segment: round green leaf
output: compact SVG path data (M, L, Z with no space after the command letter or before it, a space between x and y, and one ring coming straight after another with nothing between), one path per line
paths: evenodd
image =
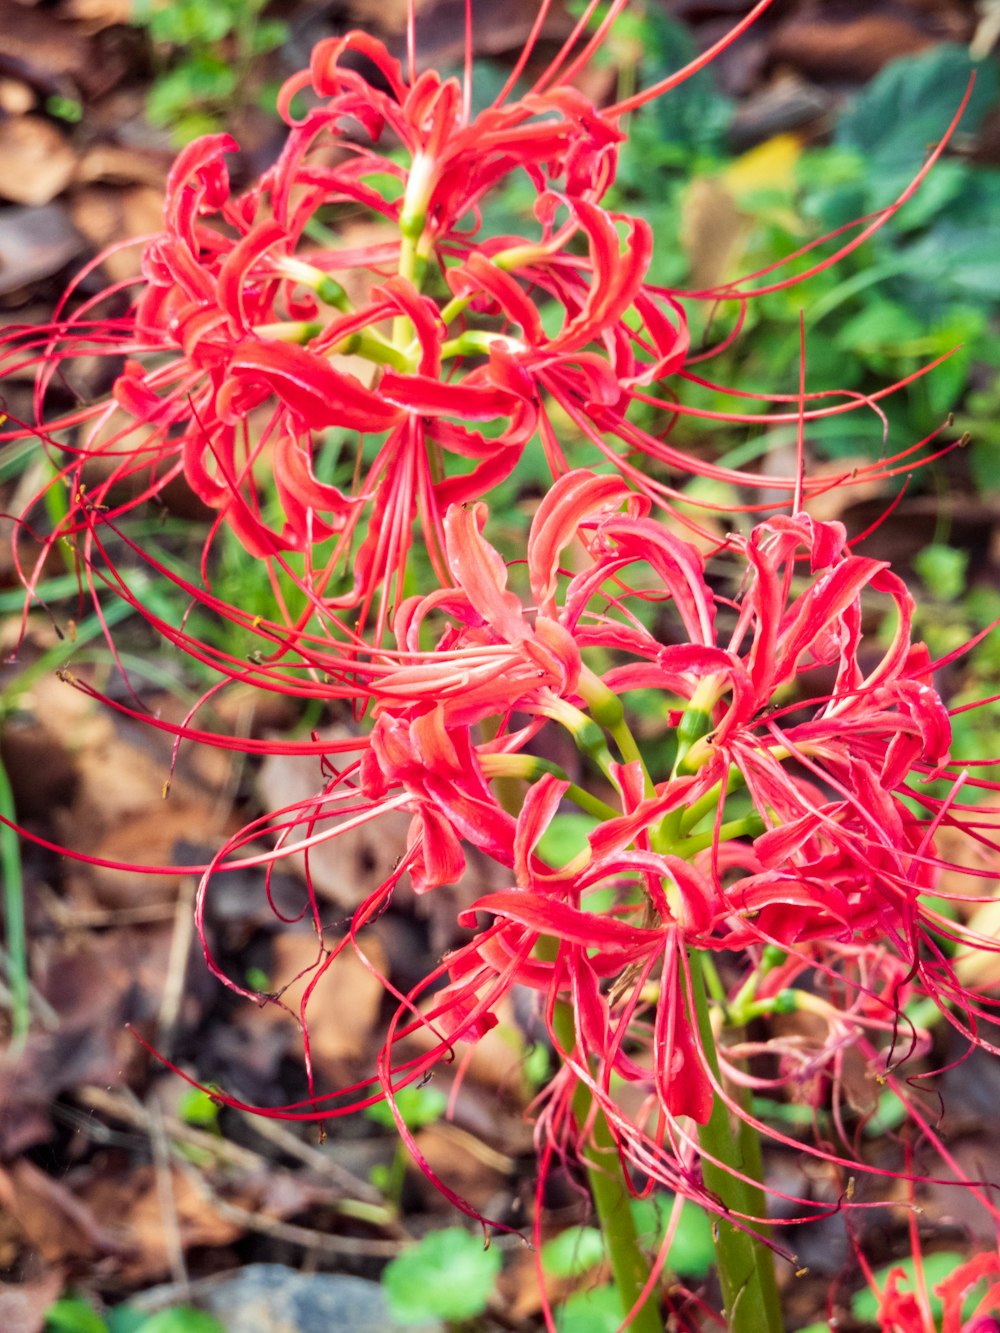
M541 1247L541 1264L546 1273L557 1278L577 1277L597 1266L604 1259L604 1242L600 1231L593 1227L573 1226L568 1228Z
M384 1271L382 1280L393 1314L402 1320L417 1321L434 1318L457 1320L474 1318L485 1310L503 1260L496 1248L484 1248L482 1239L459 1228L448 1228L430 1234L418 1244L391 1261Z
M45 1313L45 1333L106 1333L107 1325L88 1303L81 1299L69 1297L56 1301Z
M610 1284L575 1293L556 1311L555 1320L558 1333L617 1333L623 1318L623 1311L620 1297L616 1288Z
M136 1333L225 1333L224 1326L212 1315L187 1307L178 1307L156 1313L140 1325Z
M711 1220L703 1210L688 1203L683 1209L667 1259L667 1267L676 1274L687 1277L705 1277L714 1265L715 1253ZM631 1205L640 1242L649 1251L658 1248L665 1230L672 1201L669 1196L654 1196L648 1199L634 1200Z
M429 1086L410 1086L399 1090L396 1096L397 1107L406 1125L413 1130L436 1122L443 1115L447 1105L447 1096L437 1088ZM384 1101L367 1108L365 1114L369 1118L385 1128L394 1129L396 1125L391 1109Z

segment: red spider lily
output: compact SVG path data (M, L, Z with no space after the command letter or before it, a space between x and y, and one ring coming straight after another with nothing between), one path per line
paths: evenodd
M450 504L475 500L511 474L536 432L554 477L571 466L553 420L553 410L639 490L669 504L673 488L642 473L630 459L637 451L670 471L790 487L796 483L732 471L684 454L630 419L632 402L653 402L644 391L684 375L688 352L685 315L676 295L645 284L653 235L645 220L607 211L600 202L614 176L622 115L698 68L768 5L762 0L733 32L691 67L629 102L598 109L570 84L624 5L615 0L593 38L582 42L593 4L546 72L519 98L511 93L528 51L499 98L476 116L470 111L469 84L404 70L379 43L359 32L318 45L308 70L290 80L280 102L290 130L280 158L251 189L233 195L225 158L237 145L225 134L201 139L180 153L168 180L163 232L145 245L142 283L127 314L106 320L96 297L48 330L13 331L12 356L40 354L35 430L58 441L72 503L58 535L79 539L86 558L95 532L180 477L247 549L304 591L306 605L275 632L285 645L303 634L306 621L350 644L354 632L334 618L339 610L362 624L376 601L379 639L390 606L400 599L416 521L436 575L446 582L442 518ZM67 359L93 353L127 359L107 400L52 419L46 406L62 379ZM525 173L537 191L535 236L480 236L482 200L513 173ZM387 231L354 247L312 240L325 209L366 209ZM357 55L374 64L383 86L376 87L351 67ZM292 99L308 91L319 101L296 120ZM541 315L544 305L559 311L558 331ZM892 473L893 461L882 461L867 473ZM406 167L384 149L403 147Z
M925 647L912 641L913 599L885 563L852 553L842 527L794 512L722 542L709 561L651 514L673 491L634 466L634 451L665 467L746 482L764 479L684 457L628 415L657 385L689 374L685 319L676 295L645 285L652 238L647 223L602 208L628 103L599 111L567 82L594 44L575 54L573 39L532 90L471 117L467 84L404 73L376 42L357 34L321 45L282 97L290 135L278 163L242 196L230 191L226 135L202 140L180 155L169 180L164 232L145 247L143 288L117 325L102 324L93 302L44 335L38 420L68 351L128 354L108 401L47 424L48 433L80 429L58 479L71 483L72 508L58 535L76 539L86 577L132 602L165 637L232 679L303 696L373 703L371 735L329 746L326 784L316 796L256 821L221 848L203 875L196 914L203 941L206 897L217 871L304 859L320 844L400 809L411 818L404 854L318 964L300 1007L308 1061L308 1004L320 976L350 947L367 963L363 936L406 874L419 894L457 881L471 846L508 872L504 889L481 894L458 919L471 936L408 994L381 978L397 1005L370 1081L284 1112L302 1119L343 1114L421 1078L460 1043L481 1039L514 986L532 992L561 1067L536 1106L542 1168L587 1140L599 1115L628 1170L725 1213L700 1176L698 1130L721 1105L761 1132L745 1091L790 1088L832 1108L839 1143L808 1150L847 1166L850 1136L839 1091L847 1049L895 1092L894 1066L926 1049L925 1033L907 1035L906 1002L930 995L973 1040L980 1010L959 983L946 943L973 938L925 901L938 882L937 827L960 822L954 799L926 795L922 783L948 771L950 728ZM268 617L212 593L208 540L200 583L186 580L122 529L122 516L180 477L272 575ZM780 1067L770 1081L741 1067L754 1044L737 1038L716 1057L697 1009L694 954L743 971L718 982L716 1001L736 1026L794 1002L820 1021L818 1037L767 1042ZM510 475L536 432L555 480L531 523L523 588L486 536L483 492ZM268 641L272 660L246 663L147 608L116 562L123 546L206 608ZM517 170L537 189L537 235L480 238L480 209L487 192ZM394 232L351 249L312 241L322 209L361 205ZM550 865L542 840L561 807L575 804L599 819L576 858ZM658 769L634 740L632 708L653 693L675 745ZM404 600L403 577L417 522L440 587ZM572 471L555 425L567 418L614 473ZM543 759L549 734L568 730L581 752L578 774ZM869 633L872 604L896 617L887 643ZM375 63L385 88L375 88L348 64L358 53ZM291 98L309 88L321 101L296 121ZM518 805L501 800L502 781L527 783ZM322 940L322 913L309 885L306 912ZM382 152L387 139L407 150L407 168ZM418 1029L434 1035L430 1051L406 1046ZM429 1176L433 1174L397 1113L403 1137ZM819 414L801 397L788 420ZM542 303L559 309L559 330L542 317ZM365 143L346 137L346 120L361 125ZM374 647L362 634L377 605ZM287 748L324 754L319 740ZM802 499L804 478L781 483Z
M901 1016L909 1000L929 995L965 1015L950 1019L975 1039L975 1012L939 940L966 934L923 900L937 882L934 828L954 812L949 801L923 822L903 799L948 759L949 720L932 686L927 652L910 639L912 600L884 564L850 552L841 525L777 518L721 545L710 570L696 548L674 536L619 478L572 472L559 480L538 507L527 542L527 598L508 585L514 576L484 536L485 506L452 507L443 526L453 586L405 602L394 619L395 650L378 653L368 687L376 700L374 725L357 762L334 774L316 799L258 822L221 850L202 885L202 906L215 870L255 860L268 866L392 809L410 811L407 849L393 874L371 894L323 968L346 946L363 950L363 930L384 908L404 872L420 893L459 879L471 845L508 870L508 887L479 896L460 921L476 934L401 1001L381 1054L379 1078L387 1093L424 1074L458 1042L478 1040L495 1022L495 1008L515 984L535 993L564 1066L540 1108L539 1131L551 1151L568 1150L576 1086L584 1083L625 1159L645 1175L702 1200L690 1121L705 1121L717 1096L763 1131L726 1086L798 1089L831 1104L842 1149L810 1149L846 1166L851 1162L839 1091L850 1050L907 1101L891 1067L926 1050L926 1039ZM725 1082L706 1059L691 1009L690 950L747 960L729 1003L754 1015L780 1011L792 994L820 1025L815 1039L779 1039L760 1048L782 1061L777 1080L749 1076L740 1062L759 1050L742 1039L721 1055ZM669 770L658 774L629 751L626 712L636 690L658 690L679 743ZM600 818L581 853L564 866L549 865L538 849L550 820L569 802ZM551 728L566 726L595 770L577 782L535 755ZM866 632L861 597L879 599L896 614L893 635L877 647ZM530 782L516 817L503 806L494 781L502 777ZM436 1034L434 1050L408 1058L405 1039L420 1025ZM643 1093L643 1111L624 1114L617 1090L624 1082ZM246 845L271 831L274 850L246 857ZM737 597L718 591L719 568L728 566ZM734 791L751 802L732 817L728 802ZM782 961L762 966L765 950L778 947Z

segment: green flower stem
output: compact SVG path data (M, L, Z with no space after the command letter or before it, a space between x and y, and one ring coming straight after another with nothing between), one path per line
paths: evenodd
M354 308L344 287L326 271L292 256L285 256L275 265L279 276L302 285L313 291L324 303L330 305L344 313L352 313Z
M686 836L707 815L717 810L721 795L727 796L744 784L743 773L734 766L730 767L723 794L722 783L718 783L701 798L684 809L679 824L679 835Z
M701 851L713 846L740 837L757 838L767 829L763 818L756 812L751 812L749 815L723 823L717 831L712 830L675 841L671 848L673 854L688 860Z
M619 817L621 813L577 784L571 782L565 793L567 799L576 804L580 809L596 818L602 822Z
M414 368L414 359L406 350L391 343L382 335L371 329L364 329L345 338L327 349L330 354L355 355L362 357L378 365L388 365L402 373L412 372ZM254 331L260 339L278 341L298 345L304 345L324 333L325 325L315 321L281 321L255 326Z
M613 738L625 763L637 762L643 775L646 796L653 796L655 789L638 745L625 719L624 705L619 697L613 693L595 673L585 668L581 672L579 683L580 692L595 722Z
M22 872L18 834L8 823L0 824L0 866L3 876L3 911L10 1004L10 1051L15 1054L22 1049L28 1035L30 1024L30 1004ZM6 820L14 821L16 815L12 791L6 769L0 760L0 811Z
M717 1264L729 1333L782 1333L783 1325L772 1252L766 1243L767 1227L751 1222L755 1235L722 1218L718 1222L715 1244ZM716 1195L728 1212L752 1219L766 1216L766 1202L762 1186L762 1161L759 1135L743 1120L735 1135L726 1103L717 1093L710 1118L699 1130L699 1142L705 1154L702 1170L705 1185ZM689 957L691 984L691 1002L707 1064L717 1080L721 1077L706 993L701 957L693 950Z
M592 1197L624 1314L630 1310L646 1289L650 1274L650 1266L641 1247L630 1203L631 1198L612 1133L603 1112L596 1110L590 1143L582 1151ZM665 1333L657 1297L650 1291L648 1297L629 1322L630 1333ZM576 1045L575 1021L572 1009L566 1002L557 1002L553 1019L556 1036L565 1050L573 1050ZM585 1124L592 1111L592 1094L584 1084L578 1083L572 1106L579 1125ZM539 941L541 953L554 951L556 941Z
M474 297L470 294L461 296L454 296L441 308L440 315L445 328L468 308Z
M552 762L535 756L522 754L483 756L480 761L484 774L495 783L513 779L520 779L531 782L548 773L568 783L565 796L582 810L602 822L620 817L621 812L577 784L570 781L564 769ZM509 813L519 814L520 807L519 803L515 810L504 804Z
M448 340L442 343L440 353L443 360L457 357L480 356L489 355L493 343L500 343L513 352L526 351L525 344L508 336L477 330L468 330L459 336Z
M613 770L613 760L600 725L591 717L565 700L557 697L549 701L544 708L544 713L568 731L579 751L594 761L608 780L614 785Z
M650 1276L649 1265L640 1244L618 1153L605 1116L598 1111L593 1127L591 1144L584 1153L590 1188L624 1313L630 1310L643 1293ZM656 1295L651 1293L629 1322L630 1333L664 1333ZM579 1085L576 1101L589 1101L590 1095L584 1085ZM580 1109L586 1113L586 1105Z
M317 321L280 321L256 325L253 331L261 340L278 341L296 345L303 345L320 335L324 329L324 325Z
M378 364L385 364L402 373L412 373L415 367L413 359L406 351L391 343L376 331L367 329L347 339L336 347L335 351L358 355Z

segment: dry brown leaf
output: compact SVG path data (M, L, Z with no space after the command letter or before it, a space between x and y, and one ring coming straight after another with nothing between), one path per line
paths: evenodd
M709 289L722 283L733 271L736 259L752 229L752 222L738 207L731 193L720 181L710 178L696 178L687 189L683 205L681 241L691 263L691 285L699 289Z
M0 1171L0 1199L18 1222L27 1240L47 1264L61 1264L69 1261L123 1253L123 1247L86 1203L65 1186L22 1158Z
M29 85L19 80L8 78L0 78L0 112L10 116L19 116L31 111L37 106L37 96Z
M158 1278L169 1270L169 1258L166 1225L176 1226L182 1248L227 1245L244 1234L241 1226L225 1218L213 1205L210 1192L185 1171L175 1167L169 1170L170 1217L164 1218L165 1192L153 1166L143 1165L124 1175L107 1172L96 1173L80 1193L94 1216L102 1220L117 1238L125 1258L120 1271L123 1280L139 1283Z
M72 224L65 208L57 204L47 204L40 207L11 207L0 212L0 294L6 294L28 286L42 278L51 277L77 257L83 249L83 240Z
M0 176L0 197L21 205L36 206L48 204L67 187L72 177L75 165L75 154L59 130L43 118L32 114L0 120L0 162L4 163Z
M485 1087L500 1092L515 1102L523 1105L530 1097L531 1091L524 1077L524 1063L527 1051L524 1038L516 1023L510 998L506 996L495 1008L498 1024L474 1043L462 1042L456 1046L456 1061L463 1074ZM438 1045L440 1040L429 1027L419 1027L407 1039L407 1043L422 1051Z
M155 1037L173 936L172 923L72 934L59 938L46 931L32 942L32 976L41 996L59 1017L55 1030L34 1029L17 1062L0 1062L0 1152L8 1156L50 1136L51 1104L60 1093L83 1084L113 1084L134 1078L147 1062L147 1054L125 1023L139 1025ZM198 986L187 985L182 1000L184 1021L195 1024L201 1015Z
M309 869L316 892L347 910L356 908L374 888L388 877L405 848L410 817L401 811L391 811L367 823L310 848ZM323 780L319 760L311 757L271 755L262 764L256 783L266 807L276 809L314 797L321 789ZM293 857L285 863L302 875L304 863L302 857ZM331 738L344 739L343 734L330 732Z
M415 1136L417 1147L436 1175L463 1199L480 1209L488 1209L499 1189L503 1187L514 1166L514 1160L493 1149L473 1135L457 1129L446 1121L440 1121L419 1131ZM416 1177L418 1170L414 1164L411 1169ZM443 1203L440 1195L434 1202Z
M998 942L997 949L959 947L954 962L961 985L983 990L994 990L1000 986L1000 853L987 844L974 842L959 829L944 824L935 836L935 851L945 864L934 890L944 897L953 896L970 930L976 934ZM979 793L977 804L996 809L1000 806L1000 796L990 793ZM961 871L948 868L951 863L965 866L982 876L973 882ZM977 893L981 900L977 903L961 902L970 892Z
M131 241L158 233L163 227L163 190L147 184L137 184L125 187L92 184L75 191L71 203L71 211L74 224L96 250L101 251L120 242ZM109 278L117 282L137 277L140 273L142 246L134 243L105 255L101 263Z
M92 32L99 31L107 27L132 24L135 13L135 6L133 0L64 0L63 8L68 15L87 27Z
M890 60L927 49L935 40L903 16L884 13L870 13L844 22L810 15L796 17L778 27L770 43L770 58L777 63L785 62L822 81L845 77L858 82L873 76Z
M339 833L309 849L309 871L316 894L346 910L353 910L381 883L386 880L405 851L411 816L403 810L390 810L353 829ZM438 955L454 941L456 916L476 898L507 881L508 871L466 844L467 868L456 886L444 886L414 899L407 878L394 890L394 903L411 905L417 916L431 921L431 949ZM262 802L267 808L278 809L315 798L322 788L323 780L319 759L308 756L270 755L258 772L257 785ZM324 739L343 740L349 736L344 728L332 728L320 734ZM304 864L302 856L293 856L283 864L302 876ZM326 826L333 831L338 820L331 818ZM354 752L342 758L344 763L352 761Z
M14 0L0 0L0 31L3 35L3 53L8 62L15 63L25 80L51 93L61 86L65 92L71 84L84 82L93 56L89 43L73 25L60 22L48 7L32 9Z
M507 1303L507 1312L513 1320L527 1320L539 1315L545 1302L556 1307L581 1288L582 1283L596 1288L609 1280L610 1272L606 1265L601 1265L581 1276L577 1275L560 1279L545 1275L544 1288L539 1280L538 1254L532 1249L517 1246L507 1259L497 1284L499 1294ZM558 1235L558 1231L552 1231L545 1239L551 1239Z
M158 192L160 218L162 223L162 204L165 181L173 159L169 153L158 155L117 144L101 142L93 145L82 154L77 165L74 180L81 185L103 183L134 185L143 184L151 187Z

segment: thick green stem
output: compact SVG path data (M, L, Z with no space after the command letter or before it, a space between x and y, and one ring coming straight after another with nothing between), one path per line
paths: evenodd
M612 1133L603 1112L598 1110L594 1116L590 1142L581 1153L588 1175L588 1182L624 1314L646 1293L647 1298L629 1321L629 1333L665 1333L655 1292L648 1290L650 1267L639 1241L636 1225L630 1205L630 1195ZM575 1022L571 1006L559 1001L554 1017L555 1034L564 1049L572 1051L576 1045ZM592 1111L592 1094L583 1083L577 1085L573 1103L574 1113L579 1124L585 1124Z
M10 1051L15 1054L21 1050L28 1036L30 1021L30 1005L22 873L19 839L12 825L16 815L12 791L5 767L0 759L0 811L7 822L0 825L0 866L3 872L3 914L6 942L8 984L10 995Z
M625 1313L629 1310L647 1289L650 1273L649 1265L640 1244L620 1161L611 1132L603 1113L598 1112L592 1132L592 1144L584 1151L589 1183L616 1284ZM655 1295L651 1293L629 1321L630 1333L663 1333L663 1325ZM586 1089L581 1085L579 1091L590 1097Z
M751 1220L766 1217L766 1201L761 1183L762 1173L761 1147L758 1134L743 1121L735 1134L726 1102L717 1093L710 1119L699 1131L699 1142L704 1152L703 1177L705 1184L731 1214L749 1219L754 1234L721 1217L716 1230L716 1259L729 1333L782 1333L783 1326L772 1251L766 1243L767 1227ZM706 1060L717 1080L720 1076L700 957L695 952L690 955L691 999Z

